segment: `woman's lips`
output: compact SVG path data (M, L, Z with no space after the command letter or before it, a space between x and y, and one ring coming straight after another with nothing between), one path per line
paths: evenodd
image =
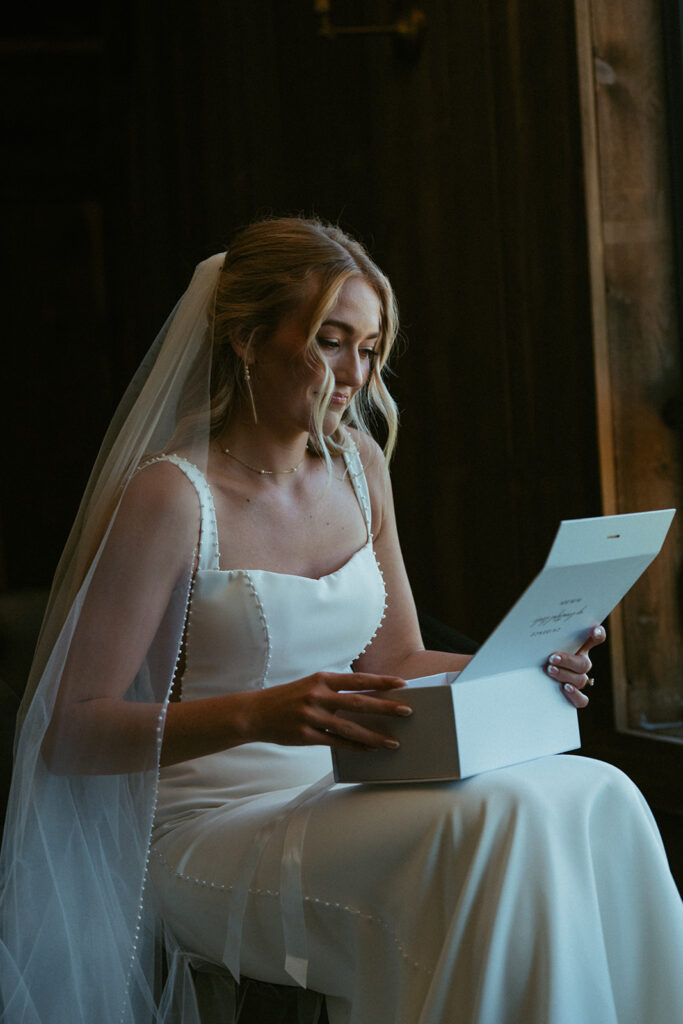
M350 396L340 393L334 392L330 399L330 404L334 404L343 405L347 404Z

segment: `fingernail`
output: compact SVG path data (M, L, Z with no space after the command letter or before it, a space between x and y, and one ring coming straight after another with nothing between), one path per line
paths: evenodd
M570 683L566 683L563 685L563 689L566 693L570 694L574 692L575 688Z
M558 664L561 662L561 658L559 654L554 654L549 658L549 662L553 664Z
M549 665L547 669L548 673L554 676L555 676L559 674L559 669L554 665Z
M412 715L413 711L412 707L403 705L399 705L396 710L397 714L406 717Z
M602 627L597 627L593 629L592 634L594 638L598 638L602 637L603 633L603 631Z
M384 747L391 749L396 749L400 747L400 743L396 740L390 739L384 741Z

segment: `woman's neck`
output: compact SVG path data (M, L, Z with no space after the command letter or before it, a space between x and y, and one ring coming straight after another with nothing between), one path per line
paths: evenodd
M217 438L217 445L221 452L246 470L263 475L282 477L293 474L305 466L309 433L298 432L294 435L284 436L271 430L266 423L255 424L235 416Z

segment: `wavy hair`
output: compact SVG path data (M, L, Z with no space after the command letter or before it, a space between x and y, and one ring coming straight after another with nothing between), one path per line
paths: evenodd
M396 440L398 418L396 406L382 377L399 330L396 300L388 279L372 260L363 245L343 232L340 228L317 219L293 218L260 219L238 232L226 254L209 319L209 335L211 344L210 435L217 436L234 409L246 398L243 377L244 358L256 342L272 333L284 317L310 296L311 285L318 290L307 331L306 356L310 364L323 370L323 379L312 413L310 445L314 452L327 460L349 446L345 425L369 434L371 424L379 420L386 434L385 457L389 462ZM322 427L325 411L334 387L334 379L315 337L346 281L354 277L361 277L376 291L380 304L380 335L368 379L349 404L335 433L325 436ZM173 444L192 431L192 410L197 400L190 380L183 399L180 421Z

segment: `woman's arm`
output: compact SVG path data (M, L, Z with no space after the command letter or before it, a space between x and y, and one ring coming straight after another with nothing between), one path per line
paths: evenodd
M141 771L154 767L165 694L159 693L147 703L124 699L160 629L168 631L166 686L181 639L183 602L191 577L199 537L200 513L196 492L184 475L170 463L157 463L138 474L127 489L87 593L67 659L51 721L42 748L49 769L58 774L105 774ZM185 702L170 702L165 718L161 758L163 764L171 764L257 740L292 745L319 744L354 749L392 745L391 739L335 716L342 709L397 715L405 711L400 705L351 691L394 689L404 684L397 677L318 673L282 686ZM179 612L169 624L168 608L173 603L179 605Z
M43 745L43 753L50 769L61 774L141 770L154 764L155 740L165 694L149 695L149 703L123 700L142 665L165 616L175 588L188 589L199 533L199 505L193 487L173 464L162 462L145 468L133 478L124 495L85 596L66 660L52 717ZM174 623L175 636L169 637L169 675L182 630L182 612Z
M460 671L472 657L467 655L426 650L422 640L414 601L399 543L390 480L380 450L374 443L356 433L355 437L363 460L371 496L374 548L383 575L387 597L386 615L382 627L368 649L357 661L354 667L363 672L387 672L405 679L409 679L446 671Z

